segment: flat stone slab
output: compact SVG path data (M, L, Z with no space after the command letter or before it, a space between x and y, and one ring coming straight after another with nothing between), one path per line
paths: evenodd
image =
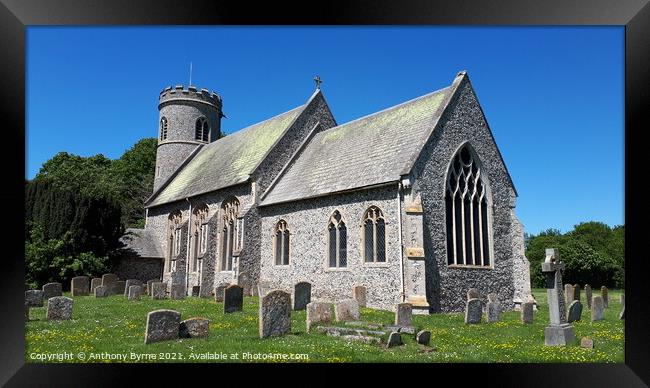
M348 327L324 326L320 326L317 330L322 333L332 336L352 335L371 336L384 336L389 332L385 331L373 330L360 329L356 329Z
M360 319L359 306L358 302L352 298L347 300L340 301L335 304L335 317L336 321L340 322L347 321L357 321Z
M147 316L147 321L145 335L145 344L162 341L173 340L179 338L180 322L180 318L181 314L177 311L161 309L149 312Z
M196 318L190 318L181 322L179 328L179 338L204 338L208 337L209 333L209 320L204 318L194 317Z
M403 345L402 339L401 338L401 334L398 332L391 332L388 337L386 345L386 348L389 348L398 346Z
M29 290L25 291L25 304L29 307L41 307L43 306L44 292L41 290Z
M372 329L379 329L383 327L383 325L376 323L360 321L347 321L343 323L347 326L360 327Z
M340 338L350 341L354 341L366 343L381 343L381 338L377 337L370 336L356 335L344 335Z
M150 292L152 299L156 300L165 299L166 297L166 283L160 282L155 282L151 283L151 290Z
M110 295L110 291L108 287L109 286L105 286L101 285L97 287L96 287L94 291L94 295L96 298L100 298L109 296Z
M259 332L260 338L265 338L273 336L281 336L290 332L291 328L291 294L280 290L274 290L263 296L260 302L259 313Z
M72 316L73 303L73 299L66 297L61 296L48 299L46 317L49 320L70 320Z
M52 282L50 283L44 284L42 288L43 294L43 300L47 300L52 297L60 296L64 295L62 293L62 284L57 282Z
M382 327L384 328L383 329L389 332L392 331L403 333L411 334L415 334L417 329L413 326L404 326L390 325L386 325Z
M325 302L310 302L306 307L307 310L306 315L306 330L308 334L311 330L311 327L316 324L323 323L330 323L333 321L332 308L332 304Z

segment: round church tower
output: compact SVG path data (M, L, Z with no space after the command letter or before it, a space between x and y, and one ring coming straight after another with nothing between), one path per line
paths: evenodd
M159 125L154 186L154 192L178 169L181 164L197 146L211 142L220 137L220 122L222 115L222 100L220 96L205 89L198 90L193 86L189 86L186 90L181 84L173 87L168 87L162 90L159 97Z

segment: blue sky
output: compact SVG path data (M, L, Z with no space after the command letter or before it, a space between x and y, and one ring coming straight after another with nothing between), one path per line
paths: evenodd
M32 178L44 162L61 150L85 156L101 153L115 159L142 137L156 137L158 116L157 100L160 90L169 85L189 84L189 62L193 63L192 84L218 92L224 100L222 128L229 133L303 104L314 90L313 78L317 73L323 80L322 89L339 124L449 85L459 70L467 70L519 194L517 213L530 234L552 227L565 232L581 221L598 220L613 226L624 222L624 27L223 27L199 27L27 27L26 178Z

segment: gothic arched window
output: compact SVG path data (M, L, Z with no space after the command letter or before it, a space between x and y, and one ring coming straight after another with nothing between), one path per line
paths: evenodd
M165 263L165 272L173 272L176 268L176 261L177 257L180 253L181 241L181 234L182 214L178 209L169 215L168 220L168 229L167 235L168 239L167 252Z
M209 125L207 119L204 117L200 117L200 118L196 120L195 129L195 140L203 141L207 142L208 141L209 133Z
M347 267L347 229L339 211L334 211L329 220L327 230L328 228L328 259L329 267L335 268L338 267Z
M221 208L222 214L221 219L222 223L221 236L221 271L229 271L233 270L233 255L242 249L243 239L243 218L239 218L239 210L240 204L237 198L233 197L223 202Z
M289 265L289 249L290 233L288 229L286 221L281 220L276 224L274 240L275 264L278 265Z
M385 221L383 217L383 214L379 208L375 206L372 206L365 212L362 226L363 230L362 232L363 240L364 258L365 262L386 262L385 245Z
M166 117L162 117L160 121L160 140L162 141L167 139L168 125L168 121Z
M192 213L193 220L192 225L192 249L191 266L190 270L194 272L198 271L200 266L199 264L199 260L207 250L208 230L208 217L209 209L206 204L202 204L195 207Z
M490 223L489 200L484 171L482 171L480 161L469 144L464 144L453 158L449 168L446 184L445 204L446 211L447 256L449 265L491 266L490 247Z

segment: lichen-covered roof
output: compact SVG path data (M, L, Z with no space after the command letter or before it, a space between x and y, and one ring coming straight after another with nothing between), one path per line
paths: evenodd
M302 111L305 104L282 114L240 130L215 141L203 147L178 173L146 206L149 207L171 202L207 192L245 182L256 167L262 160L276 142Z
M309 142L263 196L261 205L266 205L312 197L386 183L399 180L404 171L409 169L414 159L419 153L442 113L453 91L453 87L447 87L401 104L356 120L326 130L315 135Z
M132 256L146 258L162 258L164 255L152 231L153 230L128 228L123 236L119 240L124 246L120 248L122 252Z

